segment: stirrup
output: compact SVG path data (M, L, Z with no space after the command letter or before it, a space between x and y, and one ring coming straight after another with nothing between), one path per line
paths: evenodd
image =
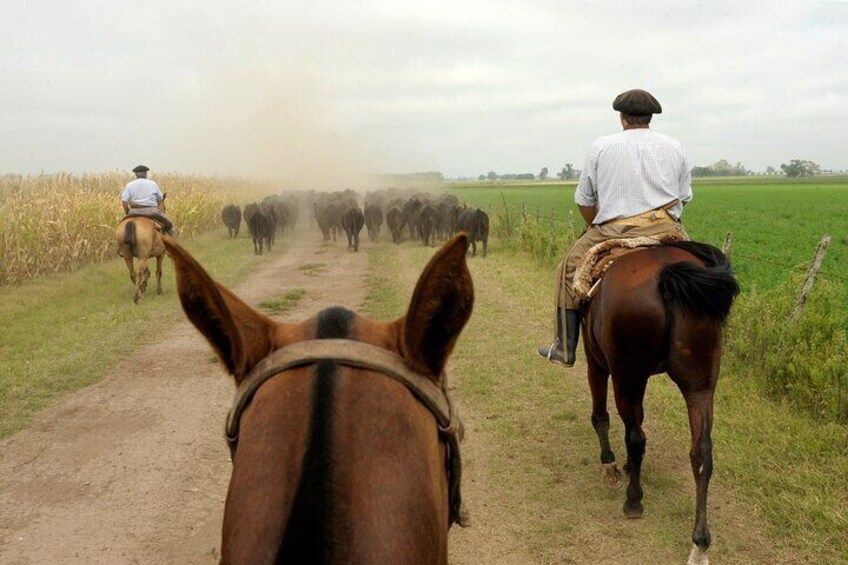
M541 348L537 349L537 352L549 362L552 364L561 366L567 368L571 368L575 364L568 364L564 356L562 359L552 357L558 342L554 341L547 349L547 353L543 355L540 350ZM563 355L565 353L563 350Z

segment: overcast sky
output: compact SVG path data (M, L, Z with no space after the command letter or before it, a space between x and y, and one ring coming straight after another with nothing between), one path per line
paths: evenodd
M722 158L758 171L797 158L814 160L827 169L848 169L848 2L594 2L466 0L292 1L157 0L134 2L107 0L1 0L0 13L0 173L127 170L140 162L160 171L260 174L330 170L386 172L441 171L451 177L488 172L538 172L543 165L554 171L569 162L580 168L592 139L620 128L610 103L620 91L638 87L651 91L664 107L651 126L682 141L694 165L708 165Z

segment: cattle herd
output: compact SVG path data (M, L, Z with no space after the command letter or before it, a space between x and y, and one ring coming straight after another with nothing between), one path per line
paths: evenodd
M252 239L255 253L260 254L274 243L276 236L295 229L300 217L308 217L310 229L317 225L325 241L334 240L343 232L347 238L349 250L358 251L362 227L366 228L369 241L378 242L384 223L393 243L398 244L405 240L420 241L426 246L434 246L437 240L445 240L460 231L467 233L472 243L472 254L476 256L477 242L482 242L482 255L486 257L489 231L489 218L484 211L461 206L454 195L429 193L407 189L390 188L361 194L351 190L333 192L297 191L268 196L261 201L245 205L243 212L237 205L231 204L222 209L222 218L230 237L237 237L243 217Z

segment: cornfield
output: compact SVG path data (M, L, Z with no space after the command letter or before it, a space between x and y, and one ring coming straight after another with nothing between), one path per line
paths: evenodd
M0 287L44 274L75 270L84 264L112 258L116 253L114 231L123 214L119 198L123 187L132 177L113 173L77 175L63 174L32 176L0 176ZM246 182L229 179L174 175L157 175L155 179L169 196L166 201L167 213L173 220L180 236L190 236L210 229L220 223L220 212L223 206L245 192L253 192L255 187Z

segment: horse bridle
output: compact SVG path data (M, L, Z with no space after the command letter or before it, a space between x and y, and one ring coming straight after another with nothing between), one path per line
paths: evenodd
M388 350L367 343L345 339L318 339L297 342L272 352L255 366L237 388L233 404L227 418L225 437L234 461L238 439L240 418L261 385L273 377L289 369L306 366L322 361L331 361L342 365L381 373L403 384L435 417L440 437L446 442L446 468L448 476L449 516L449 525L456 523L463 527L468 526L468 517L463 507L460 490L461 474L461 462L459 446L459 432L461 424L454 405L446 391L441 388L430 378L409 368L402 357ZM442 374L441 382L445 384L446 380Z

